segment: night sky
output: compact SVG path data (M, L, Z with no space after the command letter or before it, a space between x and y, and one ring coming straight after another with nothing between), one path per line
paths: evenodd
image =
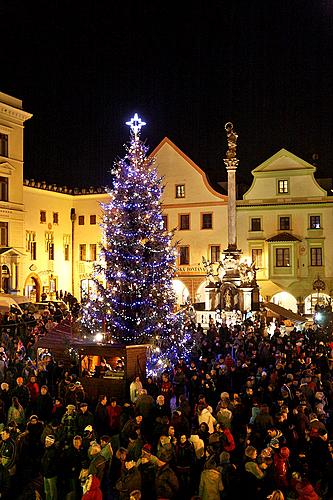
M232 121L238 134L239 180L248 181L253 168L283 147L311 162L313 153L320 155L317 161L320 177L332 176L333 154L333 0L243 0L197 1L196 8L193 1L163 2L158 0L137 2L95 0L87 5L74 1L27 1L9 0L0 6L2 44L1 57L0 90L23 100L24 109L35 116L25 124L25 177L73 186L110 185L110 170L116 158L124 154L123 145L128 139L128 129L124 123L137 111L147 123L142 134L152 150L166 135L203 169L213 181L226 179L223 162L227 147L224 125L227 121Z

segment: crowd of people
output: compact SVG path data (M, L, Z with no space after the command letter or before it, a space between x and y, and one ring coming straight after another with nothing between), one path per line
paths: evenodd
M333 420L333 381L331 361L331 334L316 327L301 331L293 330L287 333L277 324L272 336L255 319L229 326L212 322L205 332L200 325L192 325L194 350L189 360L181 359L155 379L151 376L144 380L137 377L129 386L127 399L117 401L112 394L102 394L92 405L78 377L78 369L74 364L69 368L49 354L37 359L34 344L40 335L47 335L47 324L55 319L46 316L38 321L34 318L1 318L0 388L0 498L5 499L128 500L178 500L262 499L266 498L310 500L333 498Z

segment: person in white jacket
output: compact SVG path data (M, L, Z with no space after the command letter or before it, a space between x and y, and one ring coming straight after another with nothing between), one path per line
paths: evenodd
M199 406L201 407L198 408L199 412L198 419L199 425L204 422L208 425L208 429L210 434L214 432L214 424L216 423L216 419L214 417L207 408Z

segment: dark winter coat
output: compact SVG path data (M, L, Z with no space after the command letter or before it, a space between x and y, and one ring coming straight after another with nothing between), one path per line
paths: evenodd
M26 409L29 403L30 399L30 394L29 390L26 386L22 385L21 386L17 386L13 389L12 393L12 397L17 397L20 403L23 407L25 409Z
M142 415L143 419L147 419L152 417L153 410L154 406L154 400L151 395L145 394L141 394L137 399L135 403L135 414L138 415Z
M36 403L36 412L40 420L41 420L46 423L50 421L51 419L52 414L53 404L52 398L48 392L44 395L40 394L37 396Z
M116 484L116 489L119 493L119 500L129 500L130 493L135 490L141 490L141 476L139 470L135 467L134 467L124 473L118 480Z
M77 428L80 435L83 436L84 429L89 425L94 426L94 417L92 413L88 411L84 413L80 411L79 411L77 415Z
M176 475L169 465L165 464L157 470L155 481L156 494L157 498L161 498L165 499L170 500L176 497L179 487L179 483Z
M108 434L109 430L109 418L107 408L107 406L102 404L99 402L96 407L95 412L94 418L95 422L95 427L96 431L99 435Z
M51 444L51 446L46 448L41 461L41 469L42 475L46 478L52 478L58 475L59 471L59 460L58 462L59 453L55 446Z
M15 463L16 455L16 445L13 439L11 438L10 438L4 441L3 440L0 449L0 459L4 459L5 463L3 464L7 470L12 469Z

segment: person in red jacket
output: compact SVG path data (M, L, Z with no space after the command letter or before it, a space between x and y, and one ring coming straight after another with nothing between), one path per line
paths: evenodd
M284 489L288 487L288 480L289 462L290 450L286 447L282 447L274 456L274 476L277 487L281 489Z
M94 475L89 475L85 484L84 489L84 493L82 497L82 500L103 500L103 497L102 492L100 488L100 480Z
M231 452L235 450L235 443L234 438L229 428L227 427L223 424L219 424L221 430L223 434L223 440L222 438L223 447L223 451Z
M115 398L111 398L111 402L109 406L107 406L107 410L109 421L110 430L112 435L121 433L120 432L120 417L122 409L121 406L117 405L117 402Z
M294 492L298 495L297 498L299 500L319 500L319 497L312 485L307 479L304 475L303 478L299 472L293 472L291 480L291 487Z

